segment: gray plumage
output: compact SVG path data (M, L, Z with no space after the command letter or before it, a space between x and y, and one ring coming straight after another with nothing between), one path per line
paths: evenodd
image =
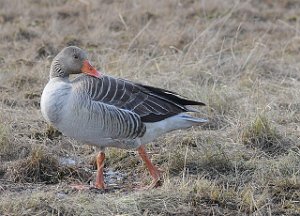
M69 75L79 73L86 70L88 74L98 73L87 62L87 56L82 50L76 47L68 47L61 51L54 59L51 66L50 79L43 92L41 100L41 108L44 118L66 135L90 144L102 147L112 146L122 148L136 148L141 145L151 141L161 135L170 131L179 129L186 128L206 122L206 120L193 117L182 113L195 111L195 109L190 109L189 105L204 105L204 103L186 99L173 92L158 88L135 83L125 80L103 75L95 75L96 77L85 75L80 76L72 81L69 80ZM89 66L83 66L84 61Z

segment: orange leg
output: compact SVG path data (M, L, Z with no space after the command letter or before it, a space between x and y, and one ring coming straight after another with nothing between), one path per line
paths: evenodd
M97 166L97 170L96 179L95 187L99 189L103 189L105 188L104 177L103 170L104 172L104 167L105 153L103 152L99 152L96 159Z
M104 175L103 173L104 169L104 165L105 153L103 152L99 152L96 158L97 169L96 178L95 186L75 185L71 185L71 188L78 190L88 190L92 188L103 189L105 189L104 179Z
M147 188L147 189L151 189L157 186L159 186L158 185L160 178L160 174L158 170L152 163L144 147L145 146L140 146L137 150L140 156L145 163L152 177L152 182Z

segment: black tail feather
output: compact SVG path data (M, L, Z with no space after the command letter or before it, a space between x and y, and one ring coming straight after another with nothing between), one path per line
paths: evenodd
M142 87L148 91L144 92L153 96L156 96L167 101L179 106L183 107L187 105L194 105L205 106L206 104L202 102L196 101L191 100L183 98L182 96L174 92L167 90L155 87L139 84Z

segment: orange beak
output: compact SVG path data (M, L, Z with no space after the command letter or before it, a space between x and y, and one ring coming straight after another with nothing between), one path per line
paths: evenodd
M91 76L93 76L99 78L101 77L101 73L94 68L90 63L88 60L85 60L83 63L83 65L81 69L82 72Z

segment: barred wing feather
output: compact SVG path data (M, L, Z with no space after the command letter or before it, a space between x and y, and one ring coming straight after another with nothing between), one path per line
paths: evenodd
M111 105L121 109L127 110L137 114L141 119L142 122L156 122L183 112L192 112L196 110L190 109L186 105L205 105L204 103L190 100L188 100L173 92L155 87L134 83L129 81L108 76L102 76L100 79L85 75L79 77L72 82L76 83L80 83L80 85L90 96L92 100Z

